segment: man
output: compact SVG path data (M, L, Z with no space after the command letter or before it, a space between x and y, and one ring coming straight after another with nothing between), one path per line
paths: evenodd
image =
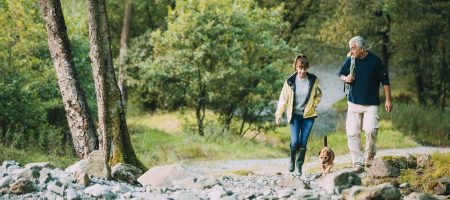
M366 50L364 40L361 36L357 36L349 40L350 54L351 57L346 59L339 73L340 79L345 83L349 85L348 106L346 124L346 131L348 143L348 147L352 156L353 172L360 173L364 171L363 163L366 167L370 167L376 153L376 142L379 118L378 113L378 106L380 105L379 92L380 82L383 86L385 97L385 108L388 113L392 112L393 106L391 100L391 92L387 67L382 64L381 59L372 53ZM365 154L361 149L361 141L360 134L361 128L365 133L366 137Z

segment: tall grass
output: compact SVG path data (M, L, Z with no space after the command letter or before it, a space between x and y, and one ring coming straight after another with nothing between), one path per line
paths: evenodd
M399 130L408 136L413 138L422 145L441 146L450 146L450 109L441 110L432 106L420 106L416 104L411 104L400 102L396 102L394 109L389 115L385 112L380 112L381 118L390 120L395 128Z

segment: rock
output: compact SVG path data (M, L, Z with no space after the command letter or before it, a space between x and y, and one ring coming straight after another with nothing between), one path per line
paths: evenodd
M29 163L24 166L24 168L32 169L33 168L44 169L42 168L54 169L54 166L47 162L37 162L35 163Z
M5 170L12 166L19 166L19 163L16 162L12 160L7 160L3 161L2 165L2 169Z
M445 177L437 180L433 188L433 193L437 195L450 195L450 177Z
M278 192L278 198L283 199L281 198L286 198L292 195L293 193L293 189L289 188L287 189L285 189Z
M140 169L132 165L120 163L111 168L111 173L112 177L116 180L121 180L131 184L136 183L137 183L137 178L141 176L143 173L144 172Z
M409 188L410 186L410 184L408 183L403 183L399 185L399 188Z
M53 182L47 185L47 189L59 195L63 196L64 194L64 187L62 187L62 183L61 183L58 181L54 182Z
M80 195L76 192L76 190L72 188L70 188L66 190L66 199L69 200L81 200L81 199Z
M305 187L305 186L304 182L300 180L297 176L288 175L284 175L283 177L282 175L279 181L280 182L275 185L285 188L289 187L296 188L300 188L304 189Z
M104 185L95 184L95 185L89 187L84 190L84 193L89 194L91 196L98 198L102 197L105 198L105 196L110 197L112 193L109 187Z
M199 189L203 189L203 185L201 184L196 180L200 179L197 177L189 177L179 180L173 180L172 183L174 187L179 188L196 189L201 190Z
M41 168L25 168L21 169L21 170L18 175L19 178L23 178L31 180L39 177L40 176L40 172Z
M368 177L374 177L378 178L383 177L398 177L400 174L400 169L407 169L414 168L418 165L416 163L417 158L411 155L406 157L402 156L386 156L380 157L375 159L373 164L369 171Z
M85 187L87 187L89 185L90 179L87 173L80 171L76 171L74 177L75 175L76 183L81 185Z
M6 176L0 179L0 188L7 187L9 187L10 184L15 182L15 181L12 177L8 175L9 176Z
M403 200L438 200L438 199L428 194L422 193L420 193L414 192L404 197Z
M426 168L424 167L430 166L431 162L431 156L426 154L421 154L420 156L419 154L416 158L417 167Z
M208 195L211 200L217 200L221 198L222 197L226 196L226 194L227 194L225 190L222 186L216 185L208 191L209 195Z
M376 186L368 187L358 186L354 186L348 189L343 190L342 193L342 199L377 199L392 200L396 200L401 199L401 194L399 190L390 184L388 183L386 184L381 184Z
M13 183L10 187L10 191L15 194L23 194L31 192L36 190L36 188L33 183L33 182L27 179L23 178L19 178L18 180Z
M104 159L103 153L99 150L95 150L90 153L88 158L80 161L68 167L65 171L70 173L75 174L76 171L81 171L86 173L91 176L98 178L107 178L107 166Z
M171 186L173 181L195 176L195 173L184 166L179 164L174 164L172 165L160 166L154 167L150 169L137 179L137 180L140 184L144 186L147 185L151 185L157 187Z
M130 191L131 190L127 187L121 184L120 184L116 186L111 190L115 193L126 193Z
M334 193L338 194L343 190L351 187L356 185L357 186L362 185L361 178L356 174L352 172L334 172L325 176L320 179L319 178L318 185L319 187L324 189L327 193L333 194Z

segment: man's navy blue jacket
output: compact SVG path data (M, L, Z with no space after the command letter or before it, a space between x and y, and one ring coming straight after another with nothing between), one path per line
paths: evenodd
M383 85L390 85L389 79L388 70L382 63L380 58L368 51L368 55L362 59L355 59L355 64L354 73L355 79L351 85L348 97L348 101L356 104L363 105L380 105L379 93L380 83ZM342 65L339 74L339 76L343 75L347 76L350 72L351 59L349 56Z

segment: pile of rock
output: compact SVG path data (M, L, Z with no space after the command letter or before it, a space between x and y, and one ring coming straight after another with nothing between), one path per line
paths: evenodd
M100 152L94 152L86 159L78 162L64 170L56 168L47 163L31 163L22 167L14 161L4 161L0 169L0 199L121 199L211 199L232 200L255 199L259 200L268 199L306 199L310 200L329 199L434 199L440 198L445 199L449 189L448 178L443 178L436 186L442 191L441 195L434 195L410 192L405 194L401 188L408 188L408 183L398 184L383 183L367 187L362 186L362 178L369 177L374 180L378 178L398 176L399 170L409 167L416 167L427 162L425 158L418 159L404 158L394 159L378 158L368 173L358 174L352 173L350 169L338 170L323 177L319 174L304 175L301 179L291 174L280 173L261 175L247 173L247 175L241 176L228 172L224 172L220 174L208 173L186 165L178 164L154 167L144 174L138 169L132 166L121 164L114 166L111 171L113 180L107 180L106 166Z

